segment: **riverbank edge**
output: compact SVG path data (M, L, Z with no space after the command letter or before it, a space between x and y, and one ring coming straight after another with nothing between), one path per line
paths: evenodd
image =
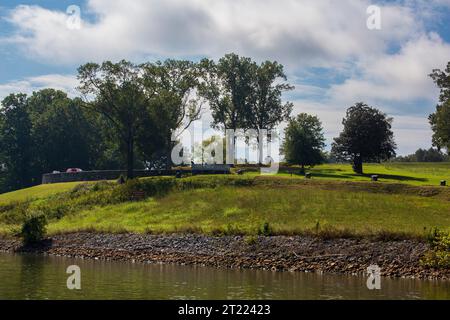
M118 234L83 232L55 235L36 246L24 247L19 239L11 238L0 238L0 251L12 253L33 253L76 258L147 263L158 263L240 269L259 269L277 271L297 271L354 275L366 273L369 265L379 265L382 276L439 280L450 280L450 269L435 269L423 267L420 263L420 259L429 249L428 244L415 239L382 241L366 239L324 239L307 236L262 236L249 238L242 236L211 236L195 234L168 234L160 235L125 233Z

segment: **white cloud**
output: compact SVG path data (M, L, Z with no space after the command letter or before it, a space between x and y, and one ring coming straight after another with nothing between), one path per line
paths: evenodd
M34 77L30 77L23 80L12 81L0 85L0 101L9 94L14 93L25 93L30 94L34 91L46 88L52 88L60 90L67 92L69 96L77 96L76 88L78 85L78 81L75 76L71 75L66 75L50 74L46 75Z
M90 60L116 59L155 56L185 56L206 55L216 57L232 51L262 59L276 59L294 67L309 65L344 67L348 61L356 57L382 53L391 42L407 39L411 33L420 28L414 20L414 16L409 8L385 4L382 10L382 30L375 32L366 29L367 7L372 3L368 0L356 1L349 0L335 1L292 0L281 3L275 0L246 0L237 2L225 0L210 1L192 0L171 0L167 1L149 0L89 0L86 5L90 13L97 17L95 23L84 19L80 30L71 30L66 27L66 16L64 12L50 10L35 6L19 6L10 13L9 20L16 28L16 34L7 40L17 43L24 51L42 61L56 63L80 63Z
M384 54L374 59L365 59L359 63L358 68L360 75L348 79L342 84L333 85L329 93L331 99L339 103L347 104L362 101L384 104L392 111L403 113L409 113L406 109L401 110L403 104L421 100L427 101L428 105L424 106L425 112L430 111L430 108L434 108L439 91L429 76L432 70L436 68L444 69L450 57L450 45L446 43L435 33L431 33L406 42L397 54Z

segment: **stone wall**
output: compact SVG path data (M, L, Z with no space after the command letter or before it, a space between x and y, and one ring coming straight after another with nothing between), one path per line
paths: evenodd
M64 182L87 181L110 180L117 180L122 174L125 178L127 173L126 170L98 170L94 171L86 171L70 173L63 172L59 173L51 173L43 174L42 179L42 184L46 184ZM134 173L135 177L147 177L154 176L171 175L175 175L176 170L135 170Z
M116 180L122 175L126 178L126 170L98 170L94 171L86 171L70 173L65 172L57 173L48 173L42 175L42 184L47 184L65 182L88 181L111 180ZM197 170L190 170L184 169L180 170L135 170L134 173L135 177L167 176L176 176L177 171L181 171L184 174L225 174L230 173L229 167L226 169L221 167L216 170L203 168L197 168Z

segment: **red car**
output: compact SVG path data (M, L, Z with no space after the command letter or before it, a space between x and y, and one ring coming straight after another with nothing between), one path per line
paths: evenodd
M65 171L68 173L71 173L82 172L83 170L79 168L69 168Z

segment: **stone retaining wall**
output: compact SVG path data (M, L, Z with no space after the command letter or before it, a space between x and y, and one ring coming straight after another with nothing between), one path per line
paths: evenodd
M42 184L46 184L66 182L87 181L112 180L116 180L122 175L126 178L127 170L98 170L94 171L87 171L67 173L68 172L42 174ZM135 177L167 176L176 176L177 171L181 171L184 174L226 174L230 173L229 167L228 170L221 168L218 170L213 170L210 168L203 170L200 167L195 170L191 170L185 169L179 170L134 170Z

